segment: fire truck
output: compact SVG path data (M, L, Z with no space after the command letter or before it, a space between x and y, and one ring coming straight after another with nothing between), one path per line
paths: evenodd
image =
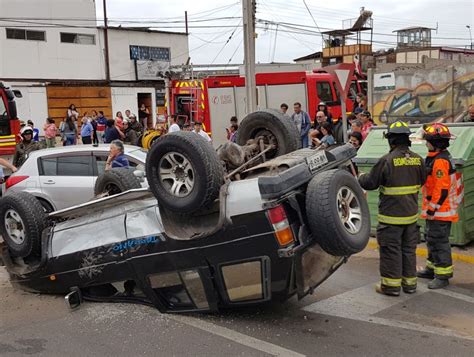
M17 112L15 100L15 97L21 97L21 92L17 90L13 90L6 86L0 81L0 157L10 160L15 152L16 143L20 140L19 134L20 130L20 122L17 116Z
M209 77L197 80L172 80L170 84L169 99L170 113L178 116L178 123L201 121L204 125L204 129L213 137L213 145L218 145L226 141L226 129L232 116L236 116L240 121L246 114L245 77L237 76L223 76ZM273 108L278 110L282 103L289 104L291 114L293 103L300 102L303 110L307 111L313 121L315 117L319 102L326 102L332 117L336 120L341 117L341 103L340 96L335 83L334 75L320 70L312 72L296 72L260 73L256 75L257 93L257 109ZM349 97L346 102L347 112L352 112L355 95L361 92L366 94L366 81L354 76L351 83Z

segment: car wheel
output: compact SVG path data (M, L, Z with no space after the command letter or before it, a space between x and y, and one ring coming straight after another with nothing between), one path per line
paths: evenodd
M301 139L296 126L290 118L282 115L279 111L268 109L251 113L244 118L239 126L237 133L237 143L242 146L246 144L248 140L263 136L265 144L275 144L275 149L268 152L266 156L268 159L283 155L301 148Z
M306 195L306 211L310 230L318 243L327 253L337 256L348 256L362 251L368 243L370 231L370 217L368 205L363 192L355 178L345 170L330 170L314 176L308 185Z
M42 232L47 224L47 215L37 198L30 194L25 192L18 192L1 198L0 203L0 232L12 255L18 257L39 256L41 252L41 238Z
M181 131L168 134L160 138L151 148L147 155L146 170L147 179L151 190L159 202L161 206L177 213L189 214L209 206L218 197L220 188L224 180L224 173L222 164L213 148L206 140L192 132Z
M95 184L94 191L95 196L101 196L101 197L114 195L133 189L142 188L139 180L133 173L130 169L122 168L116 168L114 169L108 170L98 177Z

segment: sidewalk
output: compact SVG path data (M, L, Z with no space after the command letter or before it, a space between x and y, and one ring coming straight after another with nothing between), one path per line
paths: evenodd
M473 242L463 247L452 246L452 257L453 261L461 262L474 265L474 242ZM428 253L425 241L419 244L416 252L417 256L423 257L427 257ZM371 237L366 248L367 249L371 249L378 250L378 244L376 238Z

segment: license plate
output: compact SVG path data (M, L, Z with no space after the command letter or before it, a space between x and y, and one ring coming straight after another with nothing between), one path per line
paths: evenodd
M311 172L312 173L321 167L325 165L328 161L325 151L321 151L311 156L306 158L306 161Z

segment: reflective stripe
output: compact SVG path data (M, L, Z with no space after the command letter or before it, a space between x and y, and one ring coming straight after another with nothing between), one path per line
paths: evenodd
M434 217L443 217L443 218L455 216L456 214L456 210L452 210L450 211L442 212L436 211L433 216ZM425 210L423 210L422 213L422 215L427 215L427 211Z
M401 285L402 279L397 279L382 277L381 280L382 285L388 286L391 287L400 287Z
M417 284L417 278L415 277L402 277L402 284L408 286L416 286Z
M419 190L422 187L419 185L414 185L412 186L406 186L390 187L380 186L380 192L386 195L400 195L417 194Z
M434 209L439 209L441 206L439 204L435 204L431 202L429 203L429 207L430 207Z
M434 271L435 275L452 275L453 273L453 267L452 265L448 267L434 267Z
M380 223L384 223L398 225L405 225L415 223L418 219L418 214L411 216L407 217L403 217L389 216L378 214L378 220Z
M426 266L428 269L432 269L433 270L435 268L433 263L431 261L427 260L426 262Z

